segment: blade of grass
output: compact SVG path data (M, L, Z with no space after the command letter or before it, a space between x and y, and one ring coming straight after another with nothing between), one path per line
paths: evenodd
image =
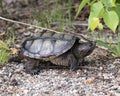
M75 16L75 20L77 18L82 9L90 0L82 0L81 4L80 4L77 12Z
M4 42L0 40L0 48L5 48L3 49L9 50L9 48L7 46Z

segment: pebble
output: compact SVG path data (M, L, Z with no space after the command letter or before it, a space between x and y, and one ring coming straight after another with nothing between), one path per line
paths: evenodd
M15 47L19 49L20 47L21 49L21 45L19 44L15 44Z
M34 32L37 33L43 32L43 30L42 29L38 29L36 28Z
M31 32L24 32L24 36L30 36L31 34Z
M111 70L109 73L103 72L101 70L95 71L97 70L89 70L85 69L81 70L80 68L77 72L71 72L68 70L46 69L43 70L37 75L32 76L26 73L21 69L23 69L23 65L22 63L18 64L17 63L13 63L9 65L11 66L4 66L4 67L0 69L0 96L9 96L9 91L12 95L13 96L40 96L39 93L42 96L63 96L64 93L64 96L110 96L110 94L116 94L120 93L119 82L118 83L119 77L114 77L115 72L114 74ZM107 67L111 66L114 68L114 71L116 67L113 67L115 65L110 65L112 64L108 65L110 66L106 65L107 68L103 70L108 70L109 72L109 68ZM96 80L94 76L98 76L101 78L107 79L105 80L97 78ZM93 80L91 84L85 83L91 80ZM111 81L106 80L108 79L111 79ZM82 72L82 77L81 75ZM2 75L3 74L5 75Z
M119 86L116 91L118 93L120 93L120 86Z

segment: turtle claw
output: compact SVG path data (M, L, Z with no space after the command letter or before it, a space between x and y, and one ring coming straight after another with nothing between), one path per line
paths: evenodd
M38 60L30 59L29 60L25 65L25 69L26 73L33 75L38 75L40 71L39 65L39 61Z
M39 75L39 72L41 71L37 70L32 70L29 72L27 72L28 74L33 75Z
M76 71L77 69L77 64L71 64L70 69L72 71Z
M89 63L89 61L84 59L83 58L82 65L83 66L90 64Z

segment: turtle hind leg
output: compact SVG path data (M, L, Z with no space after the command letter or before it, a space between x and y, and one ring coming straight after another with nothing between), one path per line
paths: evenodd
M39 65L39 60L32 59L28 59L26 63L25 64L25 69L26 73L28 73L32 75L37 75L38 74L40 70Z
M78 64L77 60L73 54L69 51L68 52L61 55L51 60L52 63L57 65L66 66L70 66L70 70L74 71L78 68Z

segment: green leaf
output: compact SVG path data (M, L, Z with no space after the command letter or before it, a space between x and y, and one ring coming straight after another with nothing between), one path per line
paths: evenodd
M115 5L117 6L112 9L115 10L115 11L118 15L120 21L120 5Z
M120 43L118 43L115 47L116 50L115 53L116 54L119 56L120 56Z
M118 56L118 53L116 47L113 47L112 50L113 53Z
M90 0L82 0L81 4L80 4L77 12L75 18L76 19L82 9Z
M112 7L115 7L116 6L115 2L117 1L115 0L110 0L111 2Z
M99 46L103 46L109 49L110 49L110 45L109 47L108 44L105 42L101 40L98 40L97 43Z
M93 32L95 28L97 28L98 25L100 21L99 22L99 18L93 18L91 22L91 25L89 27Z
M116 0L116 3L120 3L120 0Z
M119 22L119 18L116 12L114 11L110 11L106 12L103 18L106 25L107 25L114 33L117 27Z
M103 27L102 23L99 23L98 25L98 29L101 30L103 29Z
M112 45L109 43L107 43L101 40L98 40L97 43L97 45L106 47L107 48L117 56L120 57L120 43L119 41L116 45Z
M103 17L102 16L104 12L104 8L103 4L99 1L100 2L94 3L91 7L91 9L88 21L88 25L90 26L92 22L92 19L96 17L97 18Z
M117 0L100 0L104 5L104 6L108 8L111 7L115 7L116 6L115 1Z

